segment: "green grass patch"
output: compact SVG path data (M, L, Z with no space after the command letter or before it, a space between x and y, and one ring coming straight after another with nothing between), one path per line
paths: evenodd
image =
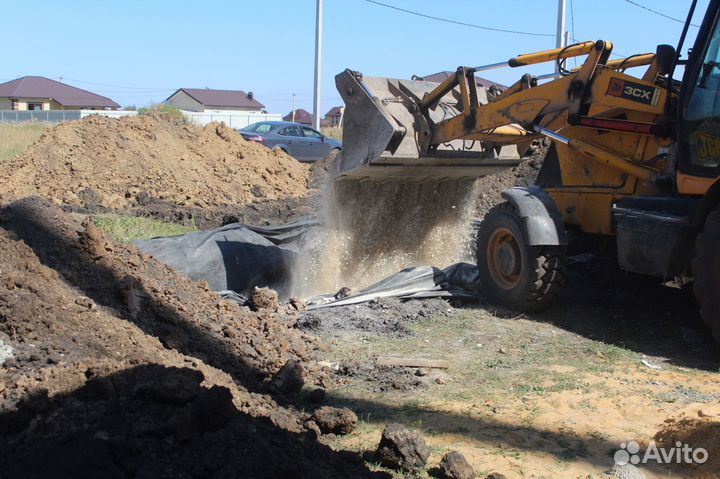
M115 240L125 243L140 239L148 239L156 237L163 237L179 235L198 230L195 225L187 226L165 222L149 218L118 215L101 215L94 218L95 225L109 234Z

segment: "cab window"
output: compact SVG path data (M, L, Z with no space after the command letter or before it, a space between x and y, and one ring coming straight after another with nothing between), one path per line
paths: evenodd
M716 24L711 40L698 74L698 78L688 105L686 116L687 120L699 120L707 118L720 117L720 30Z
M695 72L696 78L692 83L692 92L688 98L684 114L685 126L685 136L689 149L690 170L697 174L703 176L715 176L720 165L720 29L716 18L712 33L705 46L705 50Z

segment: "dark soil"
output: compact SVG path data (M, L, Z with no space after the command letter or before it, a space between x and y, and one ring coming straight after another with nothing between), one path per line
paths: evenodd
M337 453L318 442L314 432L291 432L275 425L270 419L241 413L233 402L233 393L223 386L203 387L203 374L195 370L154 365L141 365L107 376L91 376L84 385L68 394L61 394L50 399L39 393L19 411L1 413L0 418L4 433L0 438L0 476L10 478L76 478L81 477L124 478L159 478L196 477L249 478L312 477L317 478L360 477L388 477L383 473L374 474L367 470L358 456L351 453ZM20 432L8 436L8 425L14 425ZM20 428L30 417L33 427Z
M298 327L303 330L329 337L339 334L343 331L366 331L388 336L400 337L412 334L407 326L425 318L444 316L451 317L454 311L453 307L445 300L438 298L423 300L402 300L395 298L380 298L372 301L355 305L322 308L303 312L298 319Z
M205 207L183 206L155 199L144 204L139 204L128 208L112 209L93 204L89 206L63 205L62 209L69 212L88 214L116 214L151 218L166 222L181 224L185 226L194 226L201 230L212 229L231 223L241 223L259 226L274 225L287 223L313 214L316 209L317 200L317 193L306 197L296 198L292 197L277 199L263 199L244 205Z
M297 329L281 316L267 311L255 312L217 297L202 284L192 282L132 247L115 243L87 221L82 224L40 198L28 198L0 208L0 337L6 359L0 368L0 477L363 477L371 475L356 456L337 453L320 444L304 425L312 414L292 407L292 398L282 394L275 397L269 381L288 362L300 363L306 384L327 383L326 376L313 360L319 342Z
M421 387L425 387L428 385L420 377L416 375L416 369L398 366L390 366L378 365L371 362L363 361L351 361L340 365L337 374L344 377L365 382L370 390L374 392L394 391L409 391Z
M529 186L535 184L538 175L548 148L548 144L539 142L531 148L526 158L520 165L504 172L481 178L476 181L475 188L476 197L475 206L475 213L478 218L482 219L487 212L494 206L502 202L501 193L505 190L515 186Z

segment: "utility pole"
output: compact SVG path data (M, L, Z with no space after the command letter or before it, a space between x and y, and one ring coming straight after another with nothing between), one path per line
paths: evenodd
M556 33L556 48L562 48L567 46L566 27L566 0L558 0L557 26ZM559 73L559 67L557 62L555 68L555 73Z
M317 0L316 11L316 22L315 45L315 67L314 90L314 105L313 120L315 129L320 129L320 114L321 76L322 50L322 27L323 5L323 0Z
M292 95L292 118L292 122L295 122L296 106L296 95L294 92Z

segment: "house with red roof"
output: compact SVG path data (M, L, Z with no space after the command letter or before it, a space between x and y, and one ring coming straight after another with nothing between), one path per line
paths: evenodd
M286 115L283 119L285 121L299 123L308 126L313 126L313 118L311 114L305 110L301 108L295 110L294 117L292 111Z
M13 110L17 111L38 110L116 110L121 106L109 98L64 83L39 76L24 76L19 78L0 84L0 110Z
M332 127L339 126L341 123L343 112L344 107L340 106L335 106L328 111L325 116L325 119L328 125Z

